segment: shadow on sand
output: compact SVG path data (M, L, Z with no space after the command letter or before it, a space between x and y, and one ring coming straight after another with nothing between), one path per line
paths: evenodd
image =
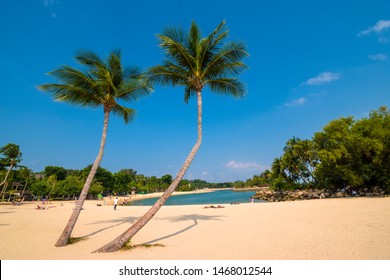
M191 215L183 215L175 217L165 218L154 218L150 221L151 223L156 220L167 220L172 223L179 222L188 221L192 221L192 224L178 231L165 236L160 237L143 243L140 245L150 245L162 240L178 235L190 230L198 225L199 221L217 220L222 221L224 216L220 216L216 215L212 216L208 215L203 215L193 214ZM123 218L106 220L96 221L87 225L104 224L111 224L111 225L101 228L95 231L80 237L81 238L86 238L97 234L104 231L121 225L127 223L131 225L135 223L140 217L125 217Z
M220 219L224 216L216 216L202 215L194 214L192 215L183 215L181 216L162 219L160 220L168 220L171 222L194 221L192 222L194 223L190 225L183 229L168 235L152 240L142 243L142 245L149 245L157 242L171 237L176 236L190 230L196 226L198 225L198 221L202 221L213 220L222 221L222 219Z
M111 225L100 229L87 235L81 236L81 238L86 238L95 235L108 229L116 227L126 223L133 224L136 220L137 222L138 217L123 217L125 218L114 219L99 221L95 221L97 222L86 224L88 225L101 224L105 224L110 223L108 224L116 223L113 225Z

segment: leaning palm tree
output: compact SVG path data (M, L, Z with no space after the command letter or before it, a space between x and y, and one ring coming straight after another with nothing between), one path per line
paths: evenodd
M198 118L198 136L196 142L176 177L166 191L144 216L140 218L137 222L126 231L111 242L94 252L110 252L118 250L126 244L157 212L171 195L181 181L194 158L202 142L202 91L207 84L212 91L239 97L243 96L245 92L245 86L236 77L246 66L241 60L248 56L245 45L241 43L225 43L224 41L228 35L224 20L208 37L202 38L200 31L195 22L192 23L188 35L180 29L172 28L166 29L161 35L157 35L166 57L163 64L153 67L149 71L149 79L157 84L165 86L184 86L184 98L187 103L192 96L197 96Z
M15 144L10 143L0 148L0 154L3 154L5 157L1 159L1 162L3 166L9 166L4 179L0 184L0 186L3 186L2 191L1 189L0 197L4 198L2 197L5 195L7 187L7 180L12 170L21 160L22 153L21 152L19 146Z
M64 246L68 244L70 237L90 188L91 184L102 159L105 145L110 114L113 113L122 117L126 123L134 117L134 110L123 106L116 102L119 100L128 101L135 101L140 97L149 94L152 90L146 78L141 75L140 71L136 67L128 68L123 67L121 61L121 53L118 49L111 52L106 61L101 60L99 56L90 51L80 51L76 56L76 60L88 69L84 72L68 66L63 66L49 73L49 74L63 83L59 84L49 84L41 85L39 89L53 94L56 100L84 106L95 107L103 107L104 115L104 122L99 151L83 187L76 205L66 226L56 244L56 246Z

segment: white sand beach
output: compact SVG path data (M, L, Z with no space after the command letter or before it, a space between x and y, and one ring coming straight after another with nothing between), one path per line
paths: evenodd
M275 203L262 203L233 205L227 204L222 208L205 208L205 205L180 206L164 206L157 214L132 240L132 245L147 244L158 244L163 246L148 247L139 247L132 250L105 254L92 254L91 252L106 244L125 230L148 210L150 206L118 206L117 212L110 206L97 206L98 201L87 201L72 234L73 237L85 237L86 239L65 247L58 248L54 246L70 215L75 202L54 202L47 210L36 210L38 203L25 203L20 206L0 205L0 260L23 260L28 259L46 260L109 259L162 260L253 260L257 259L296 260L390 260L390 197L385 198L356 198L328 199Z

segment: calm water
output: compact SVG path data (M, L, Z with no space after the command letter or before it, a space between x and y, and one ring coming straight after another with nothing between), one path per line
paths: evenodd
M231 190L221 190L207 193L182 195L172 196L168 199L164 205L188 205L211 204L227 204L235 202L244 203L248 203L250 199L255 193L254 191L242 192L235 192ZM150 198L127 203L127 205L134 205L132 206L142 205L151 206L156 202L158 198ZM263 200L254 200L255 203L266 202Z

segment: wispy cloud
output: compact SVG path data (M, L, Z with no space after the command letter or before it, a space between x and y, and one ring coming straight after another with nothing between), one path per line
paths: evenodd
M60 1L58 0L43 0L43 5L45 6L49 6L53 5L60 4Z
M50 16L53 18L57 18L58 15L56 11L59 5L61 5L61 2L58 0L42 0L42 3L46 10L50 11Z
M388 56L385 54L372 54L374 55L369 55L368 58L375 61L386 61L388 60Z
M257 163L253 162L237 162L233 160L229 162L225 165L226 168L239 169L260 169L261 167L261 165Z
M322 72L318 76L309 79L305 82L302 84L309 85L319 85L332 82L337 80L340 79L341 74L333 72Z
M386 42L389 40L388 39L385 35L385 34L389 29L390 31L390 20L379 20L374 26L368 27L368 28L364 30L359 32L358 34L359 38L361 36L367 36L373 34L379 36L379 41L382 42Z
M307 101L307 99L303 97L296 99L288 103L283 104L287 107L291 107L298 106L305 104Z

